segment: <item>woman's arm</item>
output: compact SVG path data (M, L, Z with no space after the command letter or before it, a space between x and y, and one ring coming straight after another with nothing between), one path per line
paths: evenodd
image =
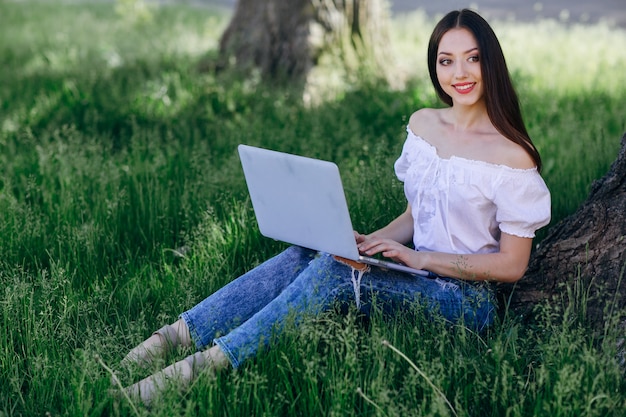
M407 244L413 241L413 219L411 213L411 209L410 205L407 205L407 209L402 214L392 221L386 226L370 234L364 235L355 232L355 237L358 244L374 239L388 239L403 244Z
M484 280L506 282L516 282L524 275L530 256L532 245L532 239L502 233L500 243L500 251L496 253L460 255L434 252L415 251L392 240L374 237L360 242L359 250L369 256L380 253L384 256L416 269L425 269L440 275L467 280Z

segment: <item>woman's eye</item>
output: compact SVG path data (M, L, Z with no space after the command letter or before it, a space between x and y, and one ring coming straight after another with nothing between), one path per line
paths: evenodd
M449 59L442 59L439 61L440 65L446 66L450 64L451 62L451 60Z
M469 61L472 62L479 62L479 57L478 55L474 55L470 57L469 56Z

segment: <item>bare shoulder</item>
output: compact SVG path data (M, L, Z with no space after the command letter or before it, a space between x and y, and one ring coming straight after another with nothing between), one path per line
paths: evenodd
M409 122L409 126L412 132L418 136L427 137L429 136L430 131L441 123L440 109L427 108L423 108L414 112L410 117Z
M517 169L531 169L536 167L536 164L530 155L523 147L501 135L498 134L499 137L497 150L495 154L499 160L498 163L504 165Z
M431 121L438 118L437 109L429 108L423 108L416 111L410 116L409 123L410 125L414 123L419 124L426 122Z

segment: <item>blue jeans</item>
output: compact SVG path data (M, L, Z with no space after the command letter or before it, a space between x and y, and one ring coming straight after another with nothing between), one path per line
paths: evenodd
M330 308L338 302L354 302L355 290L352 280L353 272L351 267L337 261L332 256L293 246L226 285L180 316L186 322L197 348L201 350L215 343L221 347L235 369L247 359L255 356L259 348L267 346L272 336L279 332L289 314L295 314L296 320L304 314L316 314ZM370 271L364 274L360 286L362 309L367 310L373 298L380 303L384 313L396 311L409 303L419 303L431 314L439 314L451 322L460 322L473 330L478 331L491 324L495 315L494 297L488 285L476 284L449 278L428 278L371 267Z

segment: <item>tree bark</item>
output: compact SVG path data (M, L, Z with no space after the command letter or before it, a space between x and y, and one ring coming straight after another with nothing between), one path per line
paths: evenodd
M551 228L547 236L532 256L525 277L514 285L499 285L501 300L509 304L510 310L527 317L537 302L562 298L567 303L574 303L577 311L600 330L604 328L605 320L612 319L624 321L624 317L615 317L616 313L623 314L626 304L626 133L621 139L621 151L606 175L594 183L587 199L576 212Z
M323 54L337 52L349 71L365 62L382 71L384 61L388 62L387 50L388 42L388 14L385 0L238 0L234 16L220 39L218 68L234 68L245 73L257 71L265 78L282 81L305 81L307 76Z

